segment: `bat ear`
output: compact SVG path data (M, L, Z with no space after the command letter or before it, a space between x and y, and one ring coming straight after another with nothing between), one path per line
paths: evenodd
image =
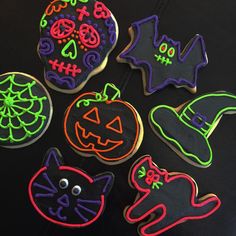
M52 148L48 150L45 156L44 163L43 161L43 166L49 168L54 168L58 169L59 167L63 165L63 158L60 152L57 148Z
M114 182L114 174L110 172L105 172L105 173L98 175L94 177L94 182L101 191L100 192L106 196L108 195L111 190L112 187Z

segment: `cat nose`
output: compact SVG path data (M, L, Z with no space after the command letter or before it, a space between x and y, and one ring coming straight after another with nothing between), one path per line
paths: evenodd
M62 195L60 198L57 199L57 203L64 207L69 207L69 198L67 194Z

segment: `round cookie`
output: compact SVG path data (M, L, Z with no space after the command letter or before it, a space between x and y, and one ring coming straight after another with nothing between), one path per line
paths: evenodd
M7 74L0 75L0 146L8 148L18 148L30 145L39 139L46 131L51 121L53 110L50 96L45 87L35 78L29 75L17 72L5 73Z
M92 177L83 171L77 168L64 165L64 161L58 149L54 148L50 148L46 154L45 159L41 168L31 179L28 188L29 198L35 210L46 220L50 222L64 227L75 228L80 228L88 226L95 222L102 214L105 209L106 200L113 185L114 179L114 175L110 172L106 172L93 177Z
M143 126L141 118L135 108L127 102L120 99L120 91L112 84L106 84L106 85L102 93L91 92L80 95L67 109L64 121L64 130L67 141L75 151L84 156L96 156L98 160L106 164L114 165L115 164L119 164L127 160L134 155L140 146L143 138Z
M101 2L93 0L56 0L49 4L42 17L40 24L41 34L38 46L38 52L45 67L45 78L46 82L51 88L61 92L71 94L80 91L86 84L90 78L103 70L106 66L109 55L116 45L118 38L118 26L116 20L108 8Z

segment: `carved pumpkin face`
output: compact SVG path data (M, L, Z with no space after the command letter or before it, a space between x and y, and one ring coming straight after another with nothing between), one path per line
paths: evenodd
M141 120L136 110L129 104L119 99L114 98L110 99L105 96L103 91L103 95L96 93L87 93L80 96L74 101L67 111L64 123L65 134L67 139L71 146L83 155L95 155L100 161L112 164L116 164L124 161L131 157L138 148L141 143L143 130Z

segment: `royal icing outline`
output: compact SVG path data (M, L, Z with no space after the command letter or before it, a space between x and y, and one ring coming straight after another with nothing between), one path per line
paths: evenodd
M172 84L177 87L184 87L189 90L195 89L197 85L198 70L202 67L206 66L208 63L205 44L202 36L197 34L193 39L189 41L185 48L181 52L181 44L179 41L175 41L171 39L166 35L162 35L158 40L159 33L158 28L159 21L158 16L154 15L147 18L135 22L131 25L130 32L133 30L133 40L130 44L118 57L118 62L123 62L130 63L132 67L144 70L145 78L143 76L145 94L149 95L155 92L163 89L169 85ZM194 78L185 78L179 77L177 78L170 76L166 78L157 78L153 76L153 68L156 68L152 64L155 60L157 64L158 63L163 64L163 66L167 68L166 72L161 72L159 73L167 74L170 65L172 65L171 59L165 57L157 54L159 48L163 45L163 41L170 44L171 46L169 49L161 53L170 53L170 49L174 49L174 54L170 55L172 59L176 53L177 55L178 53L177 60L178 63L184 63L193 50L195 46L199 44L201 53L201 58L200 62L196 62L194 68L195 68L192 77ZM154 21L154 35L150 35L150 37L153 36L152 46L154 47L153 52L152 59L151 57L152 62L148 61L149 60L140 54L140 58L137 58L131 54L138 46L139 42L142 37L141 32L142 27L146 24L150 24ZM148 69L147 73L144 68L146 66ZM157 81L155 86L153 82L156 79ZM158 75L158 72L155 73Z
M198 188L196 183L188 174L173 172L168 172L164 169L160 169L152 160L151 156L147 155L142 157L133 164L130 171L130 185L139 192L138 196L133 205L126 208L124 214L126 220L130 223L137 223L147 219L152 216L152 218L145 224L140 224L139 231L140 235L145 236L156 236L161 234L181 223L182 223L188 220L194 220L206 218L215 212L220 207L221 203L220 199L215 195L209 194L197 199L198 193ZM209 204L214 203L214 207L207 211L200 215L196 210L195 214L177 217L171 214L171 216L177 219L168 221L167 216L168 218L168 203L162 203L162 201L158 202L158 194L157 193L161 194L161 191L166 191L165 186L179 180L179 179L187 182L191 188L190 207L201 209ZM154 197L157 202L153 208L146 206L146 210L140 211L145 207L141 205L144 204L153 203L148 200L153 200ZM143 173L145 163L148 165L149 170L145 170L146 176ZM170 196L169 191L163 196L166 196L162 198L167 200ZM142 184L137 182L141 179L146 178ZM160 227L157 225L161 223L166 226ZM153 175L147 176L147 173L150 171ZM156 183L155 187L153 189L153 183ZM166 225L162 222L166 219ZM144 184L145 188L141 185ZM149 230L153 232L148 232Z
M236 98L236 96L227 92L214 92L216 93L211 93L200 96L187 103L187 105L185 105L178 111L172 107L165 105L161 105L156 107L152 109L149 116L150 118L151 124L156 132L164 139L178 147L178 150L186 157L186 161L194 164L199 167L204 167L204 168L208 167L212 164L213 154L211 146L208 139L216 127L223 114L228 113L226 112L232 111L230 112L236 111L236 100L235 101L235 107L223 107L214 117L213 122L207 122L208 118L205 115L193 110L191 106L195 104L199 101L209 98L216 97L220 98L223 97L223 98L236 99ZM167 135L162 127L155 121L154 114L158 112L159 109L165 109L169 110L176 116L179 121L189 128L200 134L203 139L204 139L209 151L209 156L207 161L203 161L201 157L196 155L190 151L188 151L183 147L179 141ZM191 118L187 114L191 114ZM209 105L209 111L211 108Z
M110 172L106 172L92 177L90 176L82 170L77 168L64 165L64 160L60 152L57 148L50 148L46 153L44 162L42 167L31 179L28 186L28 192L31 203L36 211L45 219L50 222L64 227L73 228L80 228L89 226L100 218L105 208L106 200L112 188L114 180L114 175ZM82 221L82 223L69 223L68 216L63 216L63 209L65 214L66 210L70 205L72 201L69 193L64 193L69 186L68 177L69 179L68 173L80 176L83 181L86 181L87 185L91 187L95 184L102 182L101 193L100 199L91 200L81 199L79 197L81 192L87 190L82 188L83 186L76 185L71 189L72 193L76 199L77 204L75 208L73 209L78 218L78 221ZM61 190L61 196L57 197L56 201L58 205L57 210L50 206L47 207L47 213L41 209L46 204L40 205L39 201L47 199L49 200L54 197L54 195L58 194ZM51 175L57 174L56 169L58 170L60 180L57 187ZM88 207L97 205L96 212ZM64 181L68 186L61 186L61 181ZM85 216L92 215L90 220ZM36 188L39 192L34 194ZM43 178L44 183L40 182ZM62 176L65 171L65 177ZM72 176L73 179L76 176Z

